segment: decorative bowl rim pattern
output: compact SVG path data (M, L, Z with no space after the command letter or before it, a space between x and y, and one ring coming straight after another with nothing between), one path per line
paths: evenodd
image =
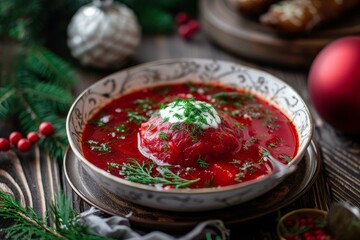
M278 84L291 91L297 98L297 99L302 106L302 110L307 118L307 130L304 138L303 147L299 146L297 157L287 166L295 165L300 161L304 154L299 155L300 152L304 153L311 141L313 133L313 120L310 112L306 104L300 94L293 88L285 82L281 80L277 77L267 72L240 64L228 61L203 58L172 58L170 59L164 59L141 64L127 68L111 74L101 79L89 86L82 92L78 96L74 101L68 113L66 121L66 131L70 146L73 151L80 161L87 165L91 170L117 183L125 185L129 187L152 192L157 192L173 194L179 193L192 195L197 194L208 194L232 191L236 189L243 189L263 182L269 179L276 177L274 174L269 174L259 179L256 179L233 185L211 188L187 189L171 189L165 190L143 184L132 182L128 180L117 177L97 167L86 159L78 150L73 138L72 130L70 128L71 122L71 118L77 106L77 103L83 99L88 94L91 89L112 79L113 79L122 74L128 75L131 72L136 72L136 70L143 70L164 65L188 63L193 63L222 64L240 68L245 71L256 73L270 78ZM256 95L262 97L253 91L249 91ZM121 96L121 93L116 95L117 96Z

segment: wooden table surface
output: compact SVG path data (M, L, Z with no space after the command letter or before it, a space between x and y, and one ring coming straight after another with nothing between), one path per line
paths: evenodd
M357 207L360 207L360 137L348 136L336 131L320 119L311 105L307 88L307 70L290 70L286 68L266 66L226 52L212 43L204 34L200 33L190 41L185 41L175 34L163 36L143 36L141 45L131 60L127 65L134 65L160 59L187 57L207 58L231 61L266 71L285 81L299 92L309 106L315 121L315 129L314 140L319 147L321 155L321 171L314 185L301 197L294 202L280 210L260 218L235 226L231 226L231 233L232 239L238 239L240 235L245 239L276 239L276 226L278 213L283 214L291 210L305 207L327 210L332 202L346 201ZM31 152L21 153L14 151L0 152L0 190L11 192L22 204L33 207L44 216L48 202L53 200L62 188L66 195L72 198L74 209L80 212L90 207L74 193L66 181L61 163L55 161L47 156L45 152L41 152L38 147L33 147ZM75 87L75 96L81 92L88 86L110 72L100 72L76 66L81 80ZM0 137L7 137L10 132L16 129L17 123L9 122L0 122Z

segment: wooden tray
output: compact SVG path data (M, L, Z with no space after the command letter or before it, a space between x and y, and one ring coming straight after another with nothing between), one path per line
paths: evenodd
M282 37L273 32L269 27L262 25L256 21L244 18L225 0L200 0L201 20L203 31L217 44L227 50L240 56L248 58L263 63L267 63L273 65L286 66L296 68L305 68L309 66L318 52L328 43L335 39L343 36L360 34L360 14L353 14L344 18L340 22L332 23L327 26L317 30L307 36L295 38L288 38Z
M99 186L95 182L80 165L80 162L69 147L67 151L64 160L64 169L65 175L70 185L77 194L85 201L99 209L109 214L127 217L133 225L143 228L170 231L176 231L194 227L197 224L203 221L211 219L221 219L226 225L230 225L255 219L275 211L291 203L304 194L315 181L320 169L320 159L318 150L312 141L307 150L303 160L299 165L297 170L276 187L267 193L251 201L232 207L217 210L202 212L177 212L165 211L137 205L122 199Z

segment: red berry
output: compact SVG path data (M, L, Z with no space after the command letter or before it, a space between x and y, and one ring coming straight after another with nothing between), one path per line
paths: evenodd
M295 238L293 239L297 240L301 240L301 236L297 235L293 237Z
M200 29L200 25L198 21L196 20L192 20L188 22L187 25L191 32L191 33L195 33Z
M307 221L309 224L313 224L315 221L315 219L314 218L309 216L308 218L307 216Z
M27 134L27 138L30 142L31 143L36 143L40 138L37 132L30 132Z
M52 124L49 122L42 122L39 126L39 131L42 135L47 137L51 136L54 132L54 128Z
M8 151L10 148L10 144L9 140L8 140L5 138L0 138L0 151Z
M287 235L286 236L286 240L290 240L294 239L294 235L290 234L289 234Z
M308 223L307 222L306 218L300 218L299 220L300 226L304 226Z
M183 12L179 12L176 16L176 22L178 25L182 25L188 22L189 18L189 15L187 13Z
M187 26L189 25L183 25L179 27L178 32L179 34L182 38L188 40L186 39L190 39L190 38L193 34L191 29Z
M22 138L22 134L20 132L14 131L16 132L12 132L9 137L9 140L11 144L16 145L21 138Z
M192 20L187 23L183 25L181 25L178 29L178 31L179 35L185 39L189 39L190 38L199 30L200 26L198 21L196 20Z
M23 138L19 140L17 144L17 146L18 150L22 152L29 151L31 146L30 141L28 139L24 138Z

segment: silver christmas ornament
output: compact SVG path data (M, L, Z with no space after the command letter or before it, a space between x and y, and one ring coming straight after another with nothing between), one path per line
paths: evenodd
M140 41L141 35L139 26L136 17L132 11L123 4L115 3L111 0L96 0L91 3L80 8L73 17L68 27L68 44L72 55L80 61L83 65L101 68L115 68L120 67L129 56L133 54Z

